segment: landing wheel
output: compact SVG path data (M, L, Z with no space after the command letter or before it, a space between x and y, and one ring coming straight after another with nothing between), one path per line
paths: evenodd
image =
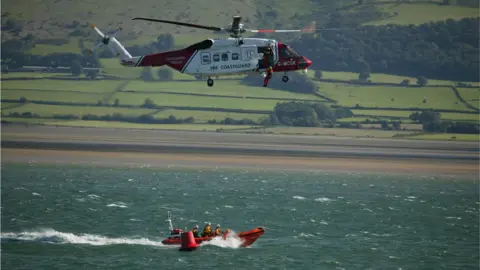
M211 87L215 84L214 83L213 79L209 78L207 81L207 85L210 87Z
M286 83L287 82L289 81L289 77L285 75L282 77L282 81Z

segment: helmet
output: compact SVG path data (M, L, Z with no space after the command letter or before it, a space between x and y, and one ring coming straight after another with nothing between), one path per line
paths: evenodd
M219 226L221 225L217 224L217 228L221 227Z
M208 221L207 225L211 226L211 223L209 222Z
M200 227L197 225L195 225L195 228L198 229Z

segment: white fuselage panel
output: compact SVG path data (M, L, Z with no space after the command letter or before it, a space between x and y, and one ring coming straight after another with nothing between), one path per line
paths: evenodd
M254 72L259 68L259 60L262 60L263 54L258 54L258 47L268 46L269 44L273 46L275 53L276 49L276 40L245 38L243 39L244 43L242 45L238 45L238 40L233 38L228 39L223 39L213 40L213 44L211 48L197 51L195 53L185 67L182 72L188 74L196 75L221 76Z

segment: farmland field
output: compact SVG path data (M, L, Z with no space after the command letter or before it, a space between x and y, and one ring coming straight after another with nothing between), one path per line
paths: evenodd
M449 140L470 141L479 141L480 137L478 134L456 134L439 133L435 134L421 134L413 136L410 136L409 139L428 140Z
M244 109L245 110L266 110L271 111L279 100L259 100L251 99L233 98L211 97L196 96L194 97L185 95L163 94L151 94L129 93L122 92L114 94L113 98L118 98L121 104L132 105L136 105L138 106L143 104L146 98L150 98L157 106L176 106L191 107L214 108Z
M356 115L370 115L380 117L400 117L408 119L411 114L416 111L401 111L379 110L351 110ZM441 119L448 120L453 120L474 121L478 121L480 116L480 115L476 113L469 114L459 113L441 113Z
M295 93L284 91L261 87L252 87L240 84L239 80L217 80L213 87L208 87L203 81L181 82L146 82L138 80L135 80L126 85L123 91L140 91L171 92L190 93L199 94L218 95L244 97L251 97L289 99L302 99L322 101L323 99L313 95L307 94ZM259 80L259 84L261 84L260 79Z
M416 24L421 24L433 21L439 21L449 19L460 19L468 17L478 17L478 10L474 8L462 6L447 5L425 4L416 3L408 4L401 4L394 3L390 4L376 5L377 10L391 14L392 18L386 18L378 21L374 21L364 24L368 25L403 24L403 25ZM396 11L397 15L394 14Z
M259 121L263 118L269 116L266 114L257 114L241 113L221 112L207 111L185 110L175 110L170 109L166 110L162 110L155 114L154 113L155 118L166 118L173 114L176 118L181 118L194 117L196 122L206 122L210 120L214 120L219 121L223 120L228 117L235 120L250 119L255 121Z
M320 93L338 101L340 105L349 106L354 106L357 104L364 107L381 107L402 108L406 109L410 108L441 109L470 110L463 103L459 102L451 89L447 87L417 87L419 88L403 87L373 86L359 86L347 84L337 84L318 82Z
M371 73L369 79L370 80L375 83L392 83L397 84L401 82L406 79L410 81L410 85L416 85L416 80L418 79L412 77L395 75L378 73ZM358 73L350 72L340 72L322 71L322 79L344 80L349 81L353 80L357 80L359 75ZM441 85L450 86L455 84L456 82L453 81L429 79L428 82L429 85ZM309 70L308 76L313 78L316 70ZM479 86L480 84L479 82L462 82L465 83L470 84L474 86Z
M2 89L2 100L5 99L18 100L23 97L29 100L45 101L62 102L88 103L95 104L99 100L103 99L105 95L104 93L88 93L70 92L66 91L58 92L45 91L41 90L40 91L30 90L8 90Z
M65 91L68 95L68 92L75 91L98 93L112 92L118 87L122 84L122 81L104 80L84 80L86 81L78 80L53 80L45 79L43 80L26 80L4 81L3 80L1 84L2 90L10 90L17 89L21 90L23 89L28 90L32 89L39 90L52 90Z
M55 114L60 115L75 115L80 117L87 114L91 114L101 116L101 115L114 114L114 113L121 114L127 116L138 116L144 114L153 113L157 110L149 109L125 108L102 107L94 106L76 106L50 105L36 104L28 103L21 106L10 109L2 109L2 115L7 115L10 113L19 113L30 112L35 113L43 117L53 117Z

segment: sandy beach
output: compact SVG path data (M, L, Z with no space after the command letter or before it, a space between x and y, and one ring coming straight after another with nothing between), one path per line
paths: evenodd
M364 139L310 136L216 133L200 132L164 131L45 127L2 126L2 166L12 163L71 164L109 166L122 166L170 168L221 168L230 169L315 171L336 172L412 173L444 175L472 175L478 178L479 168L478 142L413 141L384 139Z

